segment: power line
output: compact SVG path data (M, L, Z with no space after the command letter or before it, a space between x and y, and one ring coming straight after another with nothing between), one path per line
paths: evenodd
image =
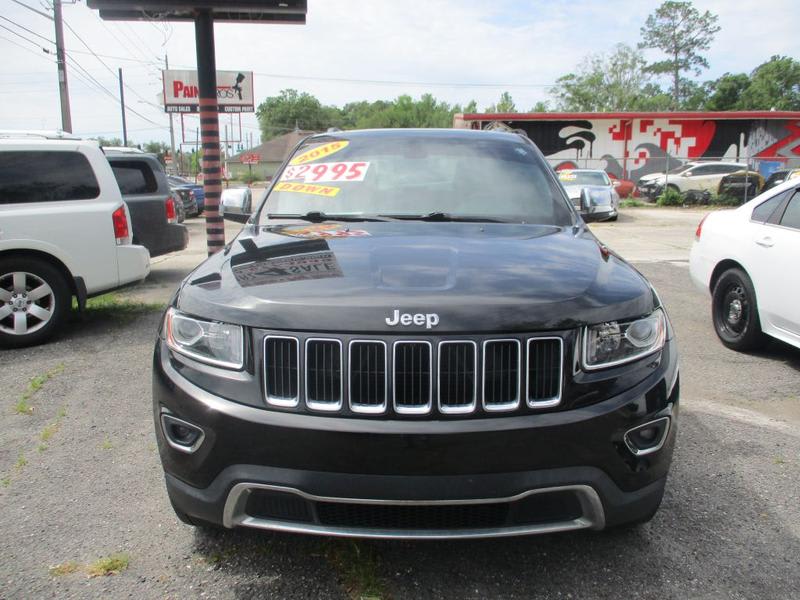
M37 42L1 24L0 23L0 28L4 29L9 32L18 37L38 47L43 49L41 45Z
M381 85L411 85L435 87L485 88L545 88L554 87L556 84L535 84L513 83L476 83L454 82L435 82L395 80L354 79L348 78L321 77L289 75L272 73L254 72L255 75L275 78L316 81L326 81L342 83L351 83Z
M55 41L51 40L48 38L39 34L36 32L4 16L0 15L0 19L2 19L39 38L51 44L55 45Z
M0 39L2 39L22 49L48 61L49 62L53 63L56 61L49 59L43 54L38 53L31 49L26 47L11 39L4 36L0 35ZM17 83L24 83L24 81L21 81ZM31 42L35 44L35 42Z
M52 21L55 19L51 16L18 0L11 0L21 6L31 11Z

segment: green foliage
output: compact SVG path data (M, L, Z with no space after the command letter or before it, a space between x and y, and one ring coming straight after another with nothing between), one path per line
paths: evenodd
M516 106L510 93L506 91L501 94L499 101L495 104L491 105L485 109L485 113L516 113L517 111Z
M551 92L555 99L560 110L575 111L657 110L665 107L666 99L659 87L651 82L652 75L645 70L646 62L641 52L624 44L617 44L610 54L597 54L586 56L576 72L560 77Z
M698 76L703 68L708 68L708 62L701 52L708 50L716 34L721 28L717 25L718 17L709 11L701 13L690 2L667 0L660 5L653 14L649 15L641 31L642 40L638 47L661 50L668 58L648 65L648 70L655 74L670 74L672 78L672 94L673 108L678 108L683 98L681 87L681 72L692 72Z
M779 110L800 110L800 62L790 57L782 56L772 56L769 61L762 64L753 71L750 84L742 91L738 108L744 109Z
M682 194L673 188L668 187L657 197L656 202L658 206L682 206L684 202Z
M128 568L130 560L129 555L125 553L118 553L108 557L99 559L93 563L87 565L87 572L90 577L107 576L117 574Z
M726 73L715 81L707 83L711 92L703 108L713 111L718 111L737 110L741 105L741 99L742 93L750 86L750 80L749 76L743 73L736 74Z
M637 199L627 198L629 199L624 199L620 201L619 206L622 208L632 208L643 207L647 205L645 203Z
M284 89L276 96L269 97L257 107L256 113L262 132L262 139L267 140L297 128L302 130L323 131L330 127L336 127L340 126L342 119L339 109L321 104L317 98L310 94L292 89Z
M730 195L722 194L712 194L709 200L709 204L713 205L722 206L738 206L742 204L742 200Z

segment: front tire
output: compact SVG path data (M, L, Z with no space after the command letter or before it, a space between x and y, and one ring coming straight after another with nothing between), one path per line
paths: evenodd
M61 327L70 309L72 293L62 272L51 264L38 258L18 257L0 259L0 347L11 348L30 346L43 343L53 336Z
M745 271L739 268L731 268L722 273L714 287L712 295L712 318L715 330L723 345L737 351L748 351L755 350L763 346L765 342L765 337L761 329L756 296L752 281Z

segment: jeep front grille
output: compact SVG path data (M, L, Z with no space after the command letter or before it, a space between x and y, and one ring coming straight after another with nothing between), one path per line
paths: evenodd
M438 393L440 411L444 413L466 413L474 411L477 397L477 351L475 342L444 341L439 344Z
M349 366L350 381L349 390L351 411L362 413L383 413L387 407L388 386L387 375L387 356L386 343L382 341L363 341L355 340L350 342L349 351Z
M390 415L407 416L437 414L451 416L533 411L557 406L561 403L564 372L565 340L559 336L453 338L406 339L398 336L379 339L377 335L368 339L345 336L302 334L276 334L268 333L264 339L263 371L266 402L270 407L307 410L311 412L338 412L350 415Z
M267 402L276 406L292 407L298 405L299 395L299 348L297 339L283 336L270 336L265 339L264 348L265 382Z
M432 346L430 342L424 341L399 341L394 343L394 409L400 414L424 414L430 412L432 401Z
M521 352L519 340L511 339L507 340L493 340L484 342L484 374L483 401L484 409L491 411L513 410L519 406L520 372Z
M306 381L306 404L312 409L333 411L341 409L343 396L342 383L342 362L341 341L337 340L311 338L306 340L306 367L305 371Z

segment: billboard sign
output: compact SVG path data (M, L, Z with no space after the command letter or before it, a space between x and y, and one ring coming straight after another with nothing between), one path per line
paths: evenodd
M244 164L250 165L254 164L258 164L261 160L260 154L254 153L248 153L246 154L242 154L240 158L241 163Z
M163 104L167 113L199 113L199 97L198 76L196 70L164 70L162 74L163 86ZM217 71L217 96L220 113L229 113L254 112L253 72L248 71Z

